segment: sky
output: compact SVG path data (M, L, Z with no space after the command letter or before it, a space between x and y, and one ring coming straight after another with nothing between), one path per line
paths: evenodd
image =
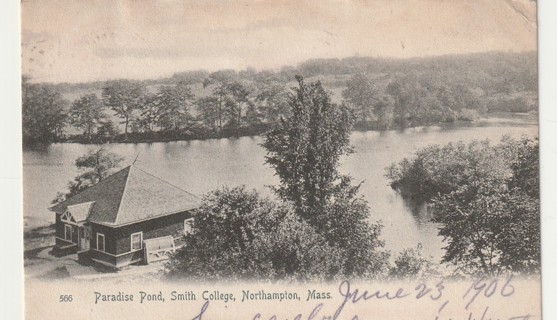
M493 51L511 51L516 52L537 50L536 4L530 0L337 0L303 1L259 0L247 1L187 0L130 1L126 0L23 0L21 4L22 60L22 73L30 76L33 82L85 82L120 78L139 79L167 77L176 72L203 69L211 71L222 69L277 69L285 65L294 65L309 59L360 56L406 58L410 57Z

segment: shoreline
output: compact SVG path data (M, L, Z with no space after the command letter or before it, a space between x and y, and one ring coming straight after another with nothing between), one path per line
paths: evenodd
M45 147L49 145L64 144L94 145L119 144L165 143L187 141L202 141L226 139L236 139L244 137L251 137L260 136L271 129L271 125L264 125L265 129L259 128L252 129L248 128L245 130L239 129L238 132L218 133L220 134L213 133L203 136L180 137L176 138L165 137L157 138L142 138L140 137L148 134L132 134L129 135L139 135L140 138L126 140L99 141L85 142L78 139L68 139L47 144L41 142L29 143L23 143L23 150ZM431 127L462 127L473 126L474 124L489 123L493 120L501 120L501 122L517 120L523 121L519 125L539 125L538 121L539 117L538 113L495 112L486 114L475 120L460 120L449 122L437 122L398 128L377 129L372 126L361 128L353 128L352 133L357 132L378 132L401 131L412 129ZM160 134L159 132L147 133L154 135Z

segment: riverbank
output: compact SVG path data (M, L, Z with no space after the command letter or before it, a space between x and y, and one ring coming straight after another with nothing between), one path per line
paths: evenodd
M95 136L90 139L87 139L80 135L71 135L64 139L59 139L56 143L98 144L113 143L126 143L130 144L145 143L204 140L217 139L236 138L252 136L258 136L263 134L272 128L273 124L269 123L263 123L255 125L238 127L236 128L224 128L220 131L197 125L193 125L187 129L168 132L159 131L143 132L131 132L126 135L122 133L111 137L105 137ZM484 121L503 119L515 119L521 121L528 120L537 122L538 117L538 113L493 112L495 113L489 113L477 118L463 118L451 121L420 123L403 127L390 127L386 128L377 121L359 122L355 124L353 131L356 132L379 131L398 130L402 131L408 129L432 126L468 126L471 124ZM31 143L25 143L23 147L34 147L35 145Z

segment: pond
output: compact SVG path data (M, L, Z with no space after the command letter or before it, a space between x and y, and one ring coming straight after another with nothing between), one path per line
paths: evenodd
M485 118L477 122L413 128L402 130L354 132L350 140L355 149L355 153L342 159L341 171L351 175L356 183L362 181L361 193L368 202L371 209L370 221L381 221L384 226L382 237L388 250L396 251L422 243L426 255L439 259L442 255L443 241L437 234L437 225L431 222L426 210L409 205L388 185L388 181L384 176L386 167L395 161L399 161L421 148L431 144L444 144L461 140L489 139L496 143L504 135L519 137L523 135L538 136L537 119L525 116L520 117ZM195 194L199 195L224 185L230 186L245 185L267 195L272 195L268 187L278 183L273 170L264 163L265 151L260 145L262 138L258 136L233 139L214 139L210 140L128 144L107 144L105 148L124 157L124 166L131 164L137 156L136 165L153 174ZM54 214L47 210L56 193L65 189L69 180L76 176L77 170L73 163L77 157L98 146L65 143L23 150L24 214L25 229L47 225L54 222Z

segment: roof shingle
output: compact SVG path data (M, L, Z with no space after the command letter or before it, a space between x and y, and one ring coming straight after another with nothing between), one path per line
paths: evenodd
M87 220L91 222L100 223L114 226L118 226L179 212L190 210L199 207L200 201L198 197L153 175L135 166L128 166L91 187L68 199L50 208L53 212L62 213L69 207L94 201Z

